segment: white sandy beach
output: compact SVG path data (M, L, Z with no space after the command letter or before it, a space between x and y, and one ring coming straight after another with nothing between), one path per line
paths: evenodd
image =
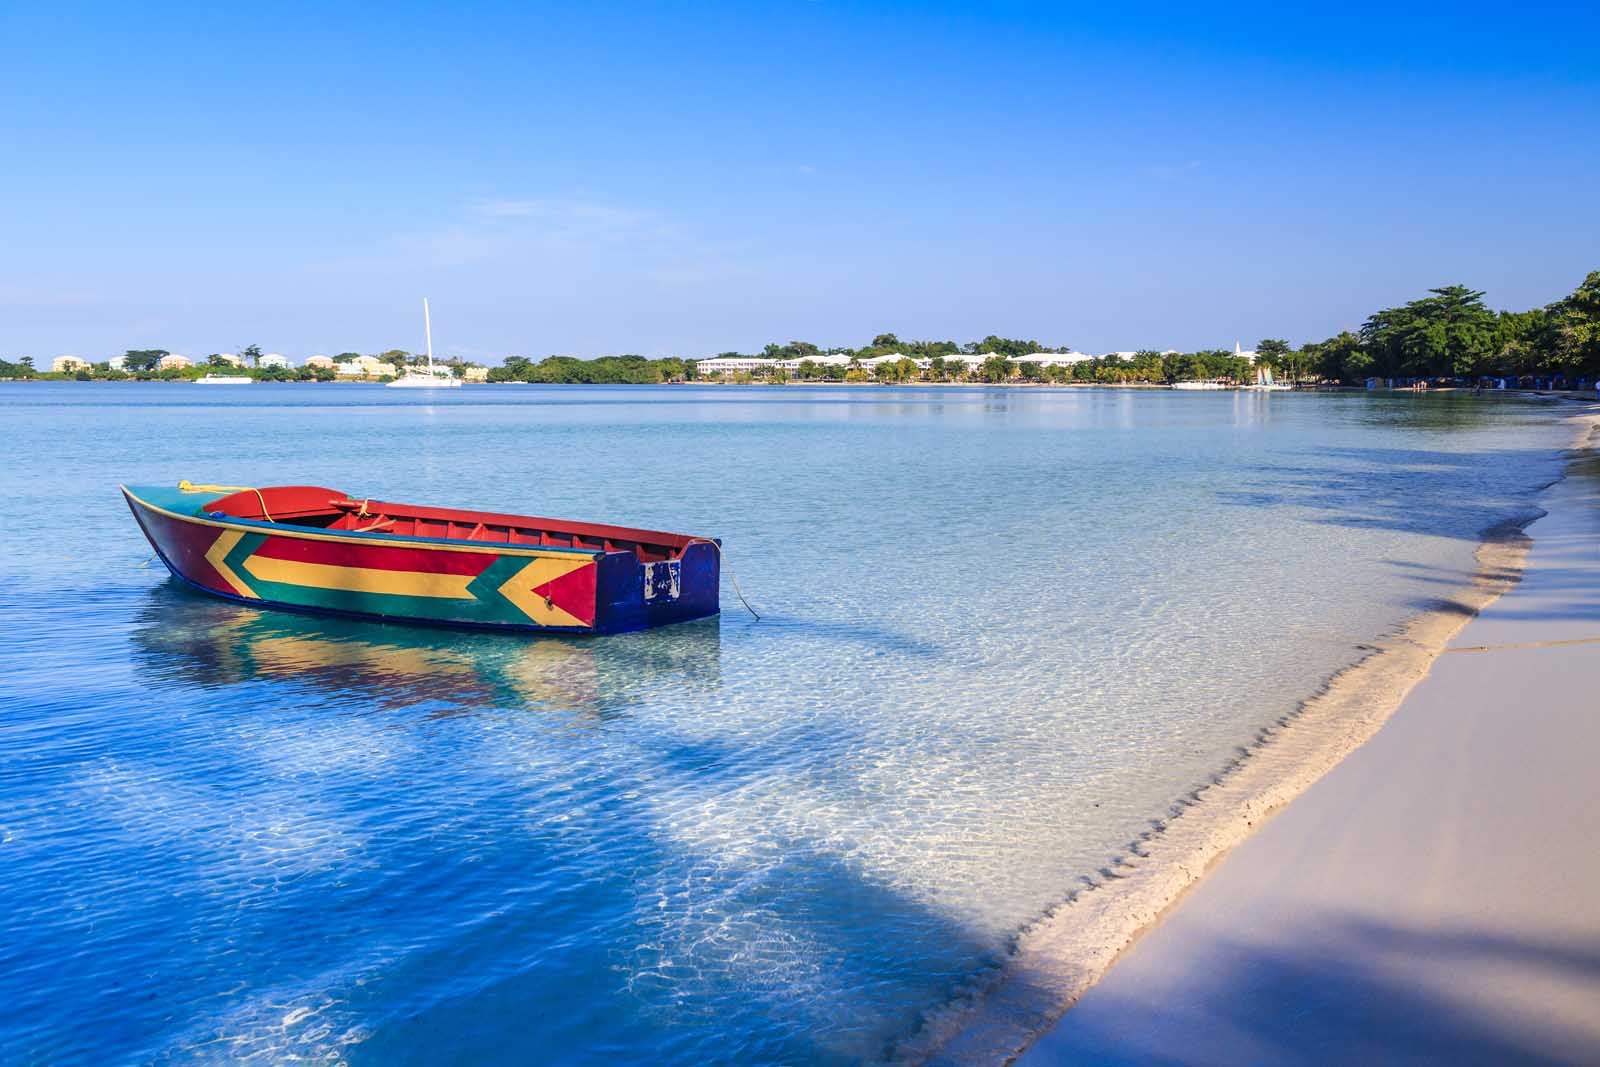
M1589 464L1548 491L1522 582L1468 624L1379 732L1221 860L1020 1060L1031 1067L1071 1064L1600 1063L1600 603L1600 478Z

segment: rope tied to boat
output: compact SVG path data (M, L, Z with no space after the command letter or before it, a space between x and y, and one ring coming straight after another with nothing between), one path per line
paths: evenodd
M277 522L270 514L261 490L257 487L212 485L208 484L195 484L185 479L179 481L178 488L183 493L219 493L254 492L260 504L263 515L268 522Z
M725 551L720 543L708 538L692 538L688 544L703 543L712 545L717 551L719 558L719 565L727 570L737 597L743 605L757 621L761 621L761 616L750 604L744 595L732 567L727 560Z

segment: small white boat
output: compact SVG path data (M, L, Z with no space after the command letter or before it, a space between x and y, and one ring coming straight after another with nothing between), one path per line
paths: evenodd
M1175 383L1170 387L1177 390L1220 390L1232 388L1229 384L1216 381L1180 381Z
M195 384L208 385L246 385L253 384L253 380L250 376L240 375L208 374L195 380Z
M433 363L431 340L431 324L428 301L423 298L426 348L428 362L426 369L407 367L402 376L386 385L390 388L457 388L461 386L461 381L455 377L451 368L446 366L437 366Z
M1292 391L1294 387L1290 384L1280 383L1275 380L1271 366L1258 366L1256 373L1256 380L1253 384L1245 385L1243 389L1253 391Z

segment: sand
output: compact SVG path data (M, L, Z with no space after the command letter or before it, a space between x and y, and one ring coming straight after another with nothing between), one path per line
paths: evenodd
M1019 1062L1030 1067L1064 1064L1600 1063L1600 470L1581 460L1572 475L1546 493L1547 516L1535 522L1523 580L1466 626L1380 731L1229 854L1126 953Z
M1560 930L1528 928L1519 966L1537 954L1538 937L1588 938L1587 976L1572 995L1600 1007L1599 882L1594 878L1596 786L1600 778L1600 725L1582 725L1590 703L1600 710L1600 643L1440 654L1447 647L1516 644L1600 637L1600 510L1592 479L1577 473L1548 491L1528 582L1516 585L1530 541L1517 529L1499 529L1479 551L1476 575L1438 574L1441 588L1458 587L1437 609L1420 615L1241 751L1238 759L1110 862L1096 883L1076 892L1020 935L1008 965L937 1015L897 1052L903 1062L1004 1064L1038 1040L1025 1063L1165 1062L1170 1063L1315 1062L1366 1052L1369 1046L1332 1046L1305 1013L1331 1020L1310 1001L1241 1008L1242 983L1260 975L1264 990L1286 990L1326 972L1330 946L1349 945L1351 973L1366 973L1379 946L1396 961L1438 958L1449 973L1461 973L1473 933L1493 937L1490 928L1444 929L1459 909L1437 903L1457 899L1467 914L1488 916L1484 900L1526 900L1527 867L1553 872L1564 891L1541 908L1564 916ZM1397 926L1397 904L1367 883L1405 889L1431 884L1431 903ZM1479 717L1525 740L1519 747L1492 740L1483 766L1466 765L1463 737L1493 737ZM1528 750L1545 728L1578 763L1554 767ZM1447 1007L1385 996L1381 999L1405 1017L1446 1017ZM1546 808L1553 788L1562 802L1547 829L1531 829L1514 816ZM1245 1045L1243 1030L1271 1011L1284 1015L1259 1044ZM1461 806L1467 794L1505 819L1480 823ZM1359 808L1386 837L1369 841L1353 817ZM1522 665L1505 656L1543 657L1566 650L1565 661ZM1375 781L1361 770L1400 744ZM1595 424L1591 409L1573 419L1580 441ZM1327 1028L1340 1034L1368 1024L1351 1017ZM1289 945L1294 935L1308 938L1305 955ZM1400 709L1408 723L1383 728ZM1039 1039L1082 996L1063 1024ZM1406 939L1445 936L1445 945ZM1435 717L1411 708L1442 707ZM1529 788L1519 775L1548 787Z

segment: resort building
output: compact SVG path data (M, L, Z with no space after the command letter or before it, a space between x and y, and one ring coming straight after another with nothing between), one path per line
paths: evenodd
M1009 358L1011 362L1039 367L1065 367L1097 358L1089 354L1073 351L1067 352L1047 352L1031 353ZM980 365L986 358L992 358L993 353L974 357Z
M853 357L843 353L830 353L798 359L793 359L777 361L775 367L792 373L798 371L802 363L809 362L819 367L840 366L848 366Z
M363 355L334 364L337 374L342 377L380 377L396 375L397 371L393 363L384 362L371 355Z
M73 373L80 370L89 370L91 366L89 362L74 356L65 355L53 358L51 369L53 373Z
M207 362L218 361L226 364L232 367L241 368L245 365L242 358L236 354L222 352L212 354L207 357Z
M767 374L779 363L771 358L742 357L716 357L697 361L695 365L699 376L729 375L738 373Z
M304 366L313 368L318 367L332 369L334 366L334 360L327 355L317 354L309 357L305 360Z
M169 354L160 358L156 365L158 370L185 369L193 367L193 361L184 356L176 354Z
M268 353L259 357L256 365L260 368L289 368L291 364L287 357L277 353Z
M486 382L488 375L488 368L479 366L468 366L463 368L463 380L467 382Z
M126 356L115 356L108 360L108 368L115 371L124 371L126 367Z

